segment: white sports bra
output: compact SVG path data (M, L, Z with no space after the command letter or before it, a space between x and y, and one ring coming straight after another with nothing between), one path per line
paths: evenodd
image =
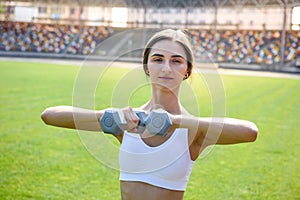
M120 170L120 180L125 181L137 181L147 183L155 186L173 190L185 191L194 163L191 159L189 150L188 139L188 129L178 128L173 133L171 137L161 145L154 147L150 147L149 145L145 144L140 135L135 133L129 133L125 131L119 154Z

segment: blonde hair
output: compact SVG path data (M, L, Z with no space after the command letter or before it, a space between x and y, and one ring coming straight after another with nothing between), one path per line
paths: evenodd
M148 71L148 66L147 68L149 54L153 45L162 40L169 40L177 42L183 47L187 57L188 67L188 76L184 79L186 79L191 75L194 64L194 57L190 40L190 36L188 32L184 30L165 29L165 30L160 31L155 34L150 38L145 47L143 53L143 64L144 70L147 75L149 75L147 71Z

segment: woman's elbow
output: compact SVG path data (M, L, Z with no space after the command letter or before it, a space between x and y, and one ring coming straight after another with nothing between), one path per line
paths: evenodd
M44 110L41 114L41 118L44 123L48 125L52 123L50 123L51 119L50 121L51 116L50 118L51 114L51 112L50 108L48 108Z
M57 123L61 120L59 120L61 117L61 111L63 107L59 106L55 106L57 107L50 107L45 109L41 114L41 118L45 124L50 125L52 125L57 126L58 124Z
M258 128L254 123L250 122L249 126L247 128L247 137L248 135L247 140L247 142L252 142L256 141L258 134L259 130L258 132Z
M50 107L45 109L41 114L41 118L42 120L45 124L59 127L72 128L74 128L73 109L73 107L67 106L56 106L54 107Z

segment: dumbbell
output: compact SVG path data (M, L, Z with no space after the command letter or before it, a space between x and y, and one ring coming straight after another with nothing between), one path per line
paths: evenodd
M137 132L139 133L143 133L147 127L148 132L155 135L159 135L163 136L166 135L167 130L171 127L172 123L166 111L160 110L156 110L158 111L151 111L148 117L145 112L141 111L135 111L140 120L137 128ZM107 133L116 134L121 134L126 127L127 124L124 116L123 113L118 110L106 110L100 120L100 122L103 132Z
M123 114L120 110L113 109L111 110L106 110L103 115L100 119L100 122L102 129L104 133L108 133L120 135L126 127L127 123ZM145 120L147 116L145 112L139 111L135 111L140 120L137 129L138 129L138 133L143 133L146 127L145 122Z
M145 122L147 130L151 134L157 135L164 136L168 133L167 132L172 125L172 122L167 113L167 112L161 109L159 110L155 110L151 111Z

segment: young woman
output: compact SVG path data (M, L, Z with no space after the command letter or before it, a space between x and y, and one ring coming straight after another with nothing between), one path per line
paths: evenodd
M141 134L137 134L137 126L139 122L139 118L131 107L120 108L127 122L126 129L121 135L114 135L121 144L119 157L120 167L120 186L122 199L127 200L138 200L159 199L164 200L168 199L177 200L183 199L187 184L194 162L205 148L210 145L217 144L232 144L255 141L258 133L258 129L254 123L243 120L228 118L202 118L190 115L182 106L178 97L181 84L185 79L188 79L192 72L194 59L190 42L189 37L184 31L167 29L157 33L147 42L143 55L143 62L144 70L151 80L152 90L152 95L148 102L137 109L150 113L153 110L162 109L167 112L172 122L172 127L167 131L166 136L157 136L149 134L147 130ZM41 116L44 122L50 125L68 128L88 130L91 131L102 131L99 121L105 110L90 110L68 106L58 106L45 109ZM76 116L76 124L73 116Z

